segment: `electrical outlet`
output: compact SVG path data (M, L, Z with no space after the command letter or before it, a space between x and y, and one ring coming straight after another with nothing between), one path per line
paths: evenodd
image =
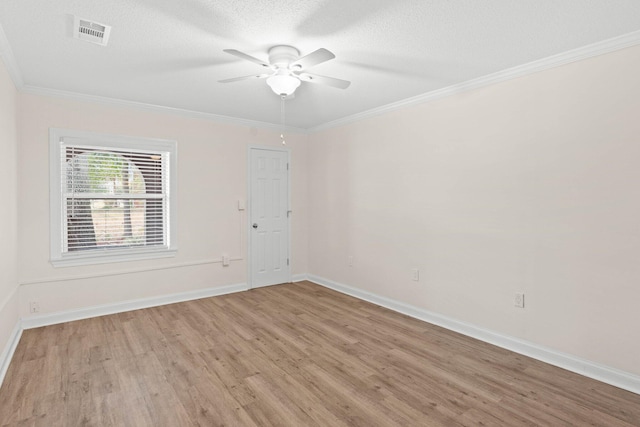
M524 308L524 297L525 297L524 293L515 293L514 300L514 306L520 308Z
M229 266L229 264L230 260L228 255L224 254L223 256L222 254L222 265L225 266Z
M348 266L352 267L354 264L354 257L352 256L348 256Z
M411 270L412 274L412 280L415 281L419 281L419 269L415 268Z
M36 313L40 312L40 307L39 303L35 301L31 301L30 304L30 313Z

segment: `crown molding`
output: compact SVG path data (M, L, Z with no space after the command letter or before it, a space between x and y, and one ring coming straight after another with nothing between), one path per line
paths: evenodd
M4 63L15 86L21 93L43 96L63 98L74 100L113 106L126 107L149 112L158 112L186 117L226 123L247 127L252 127L282 131L282 125L245 119L165 106L93 95L83 94L75 92L45 88L25 84L8 40L0 24L0 58ZM287 132L300 133L307 133L306 129L288 126L283 129Z
M411 106L425 103L464 92L480 88L578 61L640 44L640 30L639 30L524 64L450 86L371 109L309 128L302 128L286 126L284 131L305 134L313 133L337 127ZM242 126L276 130L283 129L280 125L276 124L165 106L78 93L74 92L39 87L25 84L9 43L0 24L0 55L16 88L23 93L53 97L57 97L114 106L126 107L151 112L158 112L186 117L226 123Z
M23 89L24 84L21 73L16 61L11 47L1 25L0 26L0 60L2 60L5 65L9 75L13 82L15 87L19 90Z
M151 112L170 114L190 118L200 119L225 123L247 127L255 127L265 129L282 130L282 126L278 124L251 120L184 109L120 99L100 96L84 94L69 91L45 88L29 85L23 85L21 89L22 93L34 95L62 98L105 105L122 107ZM288 126L285 126L284 131L298 133L307 133L306 129Z
M612 38L538 60L500 71L481 77L392 103L342 118L306 129L309 133L313 133L341 126L411 106L425 103L464 92L480 88L542 71L585 59L630 47L640 44L640 31L636 31Z
M83 94L75 92L46 88L25 84L11 47L0 24L0 58L4 63L15 87L22 93L43 96L63 98L112 106L126 107L149 112L156 112L225 123L247 127L252 127L282 131L282 125L239 118L165 106L93 95ZM287 132L308 134L306 129L288 126L283 128Z

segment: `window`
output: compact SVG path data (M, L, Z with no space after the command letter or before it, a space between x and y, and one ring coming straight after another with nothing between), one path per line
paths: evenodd
M175 216L177 145L175 141L106 135L60 129L50 129L51 210L51 261L54 266L64 266L90 264L172 256L176 254L175 227Z

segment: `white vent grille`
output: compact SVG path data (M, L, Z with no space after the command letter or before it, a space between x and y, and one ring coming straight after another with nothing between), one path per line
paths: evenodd
M106 46L110 35L111 27L100 23L94 22L74 16L74 37L85 41L101 45Z

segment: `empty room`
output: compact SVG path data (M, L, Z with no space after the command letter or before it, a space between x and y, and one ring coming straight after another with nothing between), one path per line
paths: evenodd
M0 5L0 303L0 426L640 426L640 1L305 0L284 2L236 0L1 0Z

